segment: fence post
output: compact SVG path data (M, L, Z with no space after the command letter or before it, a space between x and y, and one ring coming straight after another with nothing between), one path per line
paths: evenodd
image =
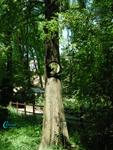
M33 102L33 114L35 117L35 102Z
M24 106L25 114L26 116L26 102L24 102Z
M16 102L17 111L18 113L18 102Z

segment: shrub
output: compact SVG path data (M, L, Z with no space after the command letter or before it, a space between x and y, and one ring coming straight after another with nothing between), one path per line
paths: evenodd
M9 113L8 109L0 107L0 128L3 128L3 123L8 120L7 119Z

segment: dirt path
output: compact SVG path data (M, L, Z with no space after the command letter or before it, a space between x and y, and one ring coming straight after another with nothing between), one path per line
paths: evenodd
M26 110L26 114L30 115L31 114L32 116L33 112L33 106L26 105ZM38 114L43 114L43 110L39 107L35 106L35 113ZM18 108L18 112L22 114L24 114L25 113L24 110L25 112L24 108Z

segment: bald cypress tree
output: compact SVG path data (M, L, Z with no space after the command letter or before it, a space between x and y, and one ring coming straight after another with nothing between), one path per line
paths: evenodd
M45 97L44 114L42 132L42 140L40 145L39 150L41 150L48 147L49 146L57 145L61 145L65 147L70 147L70 144L68 132L66 122L64 111L64 108L62 100L62 91L60 78L56 78L54 77L48 78L47 74L47 70L46 65L52 61L56 61L60 63L59 48L58 31L56 32L56 31L51 34L56 36L53 38L46 38L45 41ZM54 13L59 11L58 0L54 1L55 0L45 0L45 19L48 21L52 19L53 16L54 18ZM49 33L48 32L48 30L45 26L45 34Z

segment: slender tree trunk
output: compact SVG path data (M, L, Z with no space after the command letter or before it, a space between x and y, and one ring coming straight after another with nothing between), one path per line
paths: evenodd
M59 55L59 40L57 39L58 35L58 32L54 33L51 33L56 35L57 36L53 39L47 38L45 41L45 96L44 115L43 121L42 136L42 140L40 145L39 150L44 150L42 149L46 148L51 145L52 147L55 143L57 138L58 143L57 144L68 148L69 150L70 144L69 137L67 127L64 111L64 108L62 100L62 94L61 83L60 79L53 78L55 77L49 78L47 77L46 66L49 62L54 61L60 62ZM46 8L45 12L45 16L47 20L50 20L51 17L54 16L53 12L58 11L58 1L49 0L45 0L45 8ZM45 29L45 33L48 33L48 31L49 30ZM60 138L57 137L61 136L60 137ZM61 135L60 133L61 131ZM61 137L61 141L60 139Z
M11 32L7 32L7 34L8 40L4 43L6 47L10 46L7 52L8 52L7 55L7 76L4 77L2 83L2 94L1 92L2 100L2 104L3 106L7 106L12 99L13 93L13 84L12 80L13 82L13 79L12 70L13 72L12 67L12 54L13 50L11 44Z
M39 74L39 76L41 88L43 88L43 84L41 76L41 74ZM40 61L38 55L37 56L38 67L39 71L41 69L40 66Z
M39 76L41 88L43 88L43 84L42 79L40 74Z
M21 58L20 58L23 65L25 65L24 53L22 49L22 42L20 37L19 40L19 51L21 55Z

